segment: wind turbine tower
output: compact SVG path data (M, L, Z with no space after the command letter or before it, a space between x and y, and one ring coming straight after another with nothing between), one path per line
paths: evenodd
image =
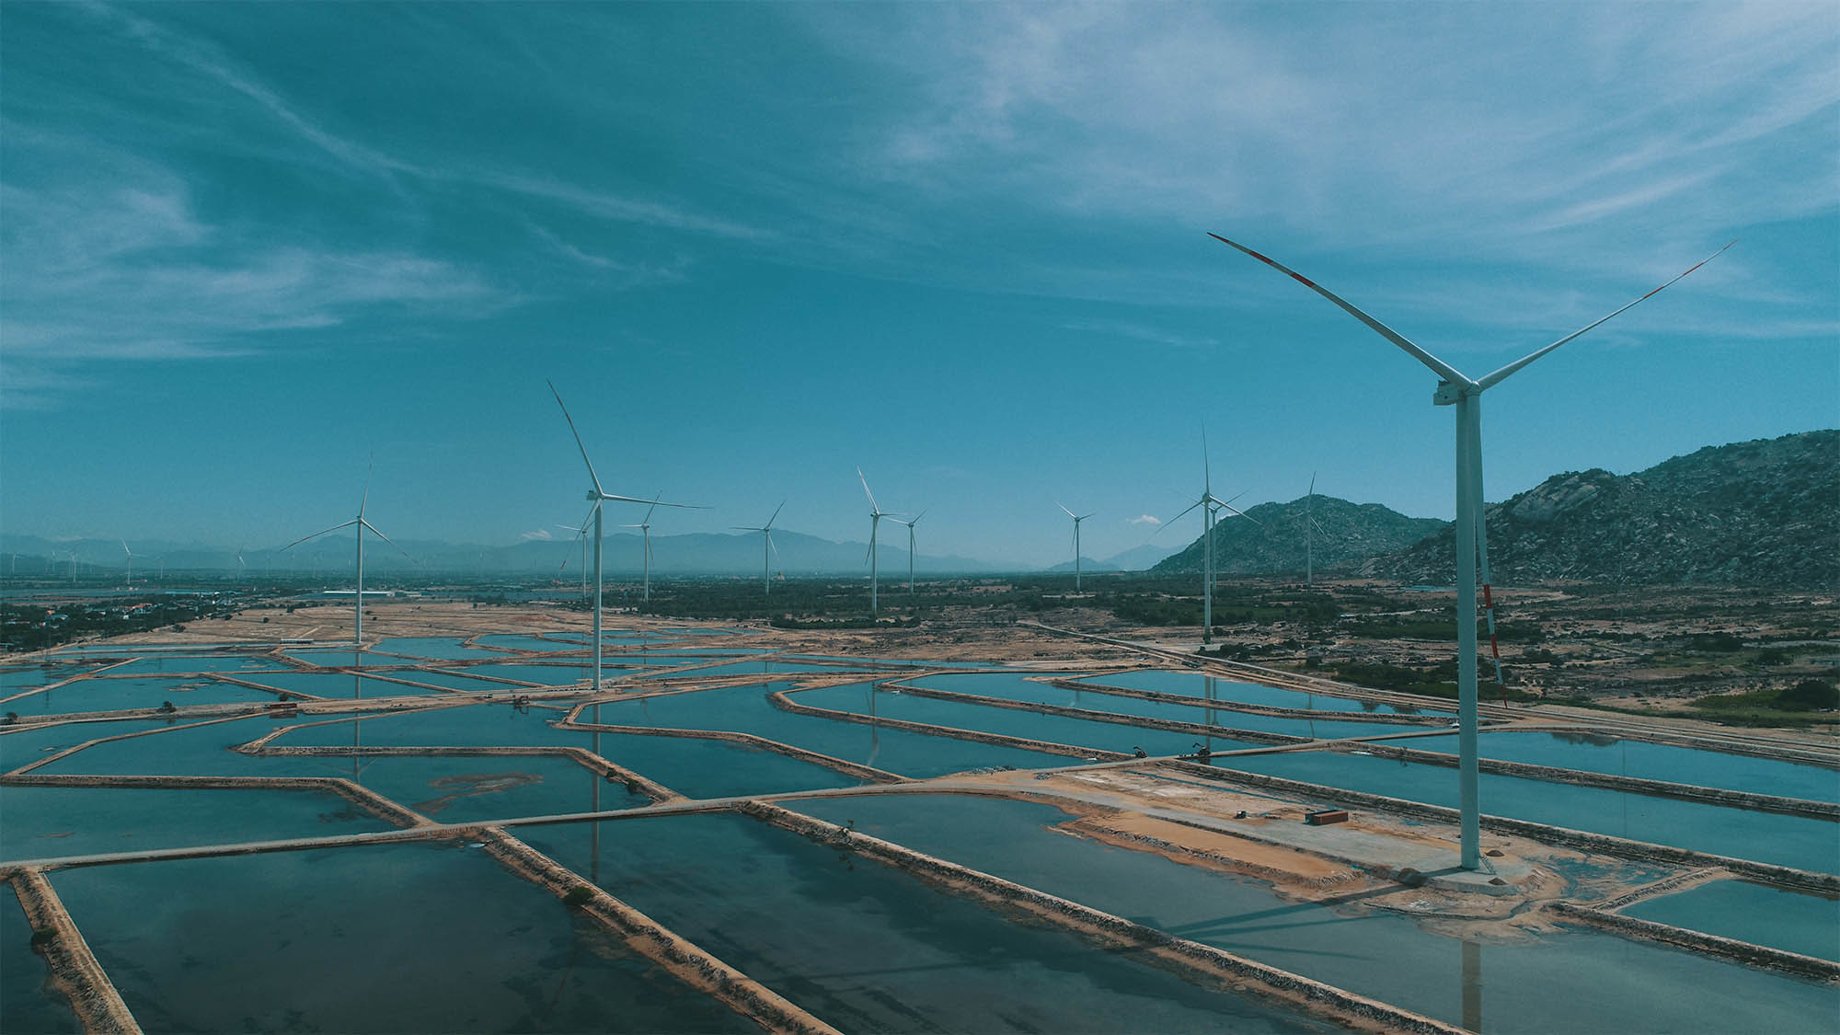
M593 617L593 662L592 688L597 694L602 688L602 667L604 646L602 638L604 582L603 578L604 516L603 509L606 502L620 502L689 509L702 509L697 507L608 493L604 490L573 420L553 383L546 381L565 417L590 476L591 486L585 497L591 502L594 576Z
M914 576L915 570L915 526L927 511L923 511L910 520L901 520L900 523L905 524L909 531L909 569L908 590L911 596L914 591L915 580Z
M774 522L786 503L784 499L763 526L732 526L737 530L760 532L763 536L763 595L770 595L770 558L777 555L777 548L772 544L771 534Z
M364 531L368 530L407 556L407 552L368 521L365 515L368 498L368 485L370 477L368 472L357 516L352 519L300 538L282 547L283 552L305 542L347 527L355 528L355 560L356 582L354 616L354 650L362 650L363 597Z
M650 568L652 557L652 551L649 539L650 519L658 503L658 496L654 498L640 523L623 525L623 527L636 527L642 530L643 598L646 602L650 601Z
M1432 399L1434 405L1455 407L1455 462L1457 631L1459 674L1459 783L1461 842L1460 865L1469 871L1483 868L1479 844L1479 813L1477 665L1477 576L1480 563L1489 625L1493 629L1492 594L1488 581L1483 505L1480 402L1483 393L1526 366L1671 286L1731 247L1733 241L1666 282L1603 317L1480 378L1469 377L1332 292L1278 262L1232 240L1210 232L1211 237L1283 273L1326 299L1425 365L1440 378Z
M887 513L881 511L868 485L860 467L857 467L859 478L871 507L872 528L868 551L868 559L871 565L871 607L872 619L879 614L878 583L879 578L877 550L879 522Z
M120 540L126 557L126 571L125 584L127 588L132 588L132 570L133 554L124 540Z
M1076 584L1076 593L1081 592L1082 572L1082 561L1080 535L1081 523L1094 514L1078 515L1057 501L1057 505L1073 522L1073 547L1075 564Z
M1211 465L1204 428L1202 435L1204 454L1204 491L1197 501L1171 519L1171 524L1195 509L1202 508L1204 521L1203 540L1204 579L1203 592L1203 646L1211 644L1213 590L1215 581L1213 531L1216 515L1222 510L1230 511L1234 516L1247 517L1233 506L1231 500L1221 500L1211 492Z

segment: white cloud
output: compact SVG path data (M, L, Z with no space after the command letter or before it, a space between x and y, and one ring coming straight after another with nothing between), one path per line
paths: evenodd
M1139 525L1158 526L1162 524L1161 520L1155 516L1147 513L1126 520L1126 524Z
M547 530L543 529L522 532L518 535L521 541L550 541L554 539L553 535Z

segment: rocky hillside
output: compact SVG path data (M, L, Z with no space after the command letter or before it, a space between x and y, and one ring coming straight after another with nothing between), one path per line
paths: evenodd
M1407 517L1378 504L1360 504L1319 494L1307 506L1318 528L1313 545L1315 571L1346 573L1377 557L1399 551L1448 526L1448 521ZM1250 521L1234 517L1218 523L1214 529L1216 570L1225 574L1303 574L1306 567L1306 497L1286 503L1264 503L1246 511ZM1203 545L1199 536L1187 548L1155 565L1150 571L1160 573L1200 572L1203 561Z
M1495 582L1503 585L1558 579L1628 583L1748 585L1818 589L1840 588L1840 431L1826 430L1702 449L1628 476L1597 470L1560 474L1505 502L1488 506L1486 522ZM1453 535L1449 528L1395 555L1377 558L1363 566L1363 573L1403 581L1447 584L1453 580Z

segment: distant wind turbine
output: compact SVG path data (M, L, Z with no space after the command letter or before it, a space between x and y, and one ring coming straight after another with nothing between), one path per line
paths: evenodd
M1316 479L1316 473L1312 472L1306 499L1306 510L1304 522L1306 549L1306 588L1313 588L1313 537L1322 530L1313 517L1314 483Z
M879 614L878 589L879 578L877 550L879 522L887 513L880 510L860 467L858 467L859 480L871 505L872 528L868 551L868 559L871 565L871 608L872 618Z
M584 603L588 600L587 574L588 570L587 559L588 534L592 526L586 519L581 527L558 524L558 528L576 533L575 538L580 543L581 597ZM559 568L559 573L566 567L567 557Z
M897 519L909 529L909 570L908 588L910 595L914 592L915 554L915 527L920 519L924 517L925 510L911 519L905 520Z
M1213 591L1214 587L1213 530L1216 516L1221 510L1230 511L1234 516L1247 517L1243 513L1232 506L1232 500L1221 500L1211 492L1211 464L1204 427L1202 439L1204 454L1204 491L1197 501L1170 520L1169 525L1197 508L1203 509L1203 566L1204 570L1203 605L1203 646L1211 643Z
M1057 501L1056 505L1073 520L1073 545L1076 580L1076 593L1081 592L1082 565L1080 536L1081 523L1094 514L1078 515Z
M655 496L640 523L622 525L627 528L640 528L642 533L643 598L648 603L650 599L650 569L652 557L652 550L649 539L650 519L658 504L658 497Z
M127 588L132 588L133 555L124 539L120 541L126 557L126 574L125 583Z
M354 650L361 650L363 643L362 629L364 604L363 598L364 532L367 529L408 557L408 553L381 531L371 524L365 516L370 476L368 470L365 485L357 515L352 519L300 538L282 547L283 552L305 542L347 527L354 527L356 546L355 562L356 582L354 617Z
M1278 262L1232 240L1210 232L1211 237L1283 273L1328 300L1432 370L1441 379L1432 397L1433 404L1455 406L1456 583L1459 680L1459 785L1461 841L1460 864L1466 870L1480 869L1477 671L1477 572L1479 560L1491 634L1493 629L1492 595L1488 583L1483 503L1480 402L1482 393L1531 363L1637 305L1697 270L1736 243L1732 241L1680 274L1603 317L1480 378L1472 379L1332 292Z
M771 534L774 524L786 501L783 500L763 526L731 526L737 530L760 532L763 536L763 595L770 595L770 558L777 555L777 550L772 541Z
M592 503L594 585L593 608L593 666L592 689L598 693L602 688L602 668L603 652L602 633L604 588L603 577L604 516L603 507L606 502L620 502L688 509L703 509L693 506L607 493L602 487L577 428L553 383L546 381L563 413L590 475L591 485L585 498Z

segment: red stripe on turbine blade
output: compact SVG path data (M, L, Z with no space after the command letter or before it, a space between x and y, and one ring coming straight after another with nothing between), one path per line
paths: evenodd
M1266 264L1276 266L1275 262L1267 257L1255 251L1248 250L1247 253L1256 259Z
M1490 641L1492 655L1498 662L1500 658L1500 654L1497 641L1495 637L1491 636Z
M1291 275L1294 279L1308 287L1315 289L1318 288L1314 283L1300 274L1292 273Z

